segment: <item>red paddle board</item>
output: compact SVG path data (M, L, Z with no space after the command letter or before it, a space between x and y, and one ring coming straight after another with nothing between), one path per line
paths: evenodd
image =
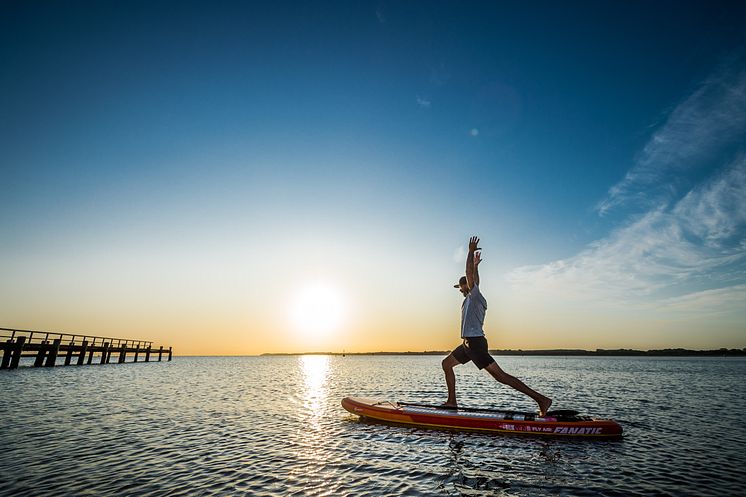
M358 397L347 397L342 400L342 406L351 413L367 419L397 423L422 427L426 427L506 433L575 437L621 437L623 430L620 424L610 419L599 419L580 415L575 411L549 411L543 418L534 413L468 408L447 408L423 404L390 402Z

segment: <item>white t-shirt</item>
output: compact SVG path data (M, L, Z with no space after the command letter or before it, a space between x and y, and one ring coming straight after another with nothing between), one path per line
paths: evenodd
M487 308L487 304L486 300L480 291L476 283L469 293L465 298L462 304L461 333L461 338L484 336L483 325Z

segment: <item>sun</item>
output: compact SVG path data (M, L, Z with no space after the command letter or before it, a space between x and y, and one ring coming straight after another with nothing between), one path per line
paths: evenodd
M312 282L302 286L292 302L291 311L291 320L297 330L305 334L315 336L321 336L329 334L339 329L344 319L346 312L345 300L341 292L332 285L325 282Z

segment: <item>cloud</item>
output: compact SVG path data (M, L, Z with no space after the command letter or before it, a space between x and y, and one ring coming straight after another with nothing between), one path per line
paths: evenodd
M417 95L416 99L417 103L421 108L428 109L431 107L431 100L428 99L424 97Z
M478 136L479 134L479 130L476 128L472 128L471 130L470 128L469 134L472 136Z
M382 5L378 5L375 10L375 13L376 17L381 24L385 24L387 21L386 17L384 13L384 9Z
M654 132L625 178L610 189L607 197L596 207L601 215L634 201L639 210L605 237L589 244L574 256L539 265L516 268L506 276L516 292L534 298L544 296L559 302L601 303L626 309L674 311L686 308L703 313L742 308L746 286L746 69L733 63L721 68L672 111L661 128ZM715 171L697 184L690 183L693 177L701 177L702 173L692 174L695 169L710 169ZM728 161L721 158L735 155L737 159Z
M672 111L663 126L655 132L636 158L635 163L622 180L610 188L606 197L595 207L602 216L615 208L632 203L648 208L662 201L670 201L681 186L682 171L705 167L716 153L724 146L746 137L746 72L743 59L739 58L724 65L712 76L707 79L687 98Z
M636 303L717 289L727 293L727 288L744 284L746 280L746 156L742 156L698 187L694 188L672 206L663 203L612 232L609 236L591 244L575 256L542 265L521 267L509 272L508 279L516 289L584 300L599 300L621 304Z
M695 292L657 302L655 306L656 310L669 311L673 311L677 313L695 313L700 314L704 312L711 313L730 312L734 307L742 309L746 309L746 283L725 288L714 289Z

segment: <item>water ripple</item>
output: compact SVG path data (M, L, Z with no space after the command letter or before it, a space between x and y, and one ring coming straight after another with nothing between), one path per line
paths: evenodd
M341 409L339 401L346 394L424 402L445 400L438 357L310 357L176 358L172 363L120 365L3 371L0 375L0 429L4 446L0 452L0 495L27 496L86 495L106 496L349 495L633 496L638 495L746 495L745 433L738 429L743 408L746 360L711 359L500 357L501 366L534 387L553 396L558 406L615 418L624 425L626 437L620 441L558 440L432 430L365 422ZM533 409L532 401L492 381L487 375L467 366L457 369L460 395L471 406Z

